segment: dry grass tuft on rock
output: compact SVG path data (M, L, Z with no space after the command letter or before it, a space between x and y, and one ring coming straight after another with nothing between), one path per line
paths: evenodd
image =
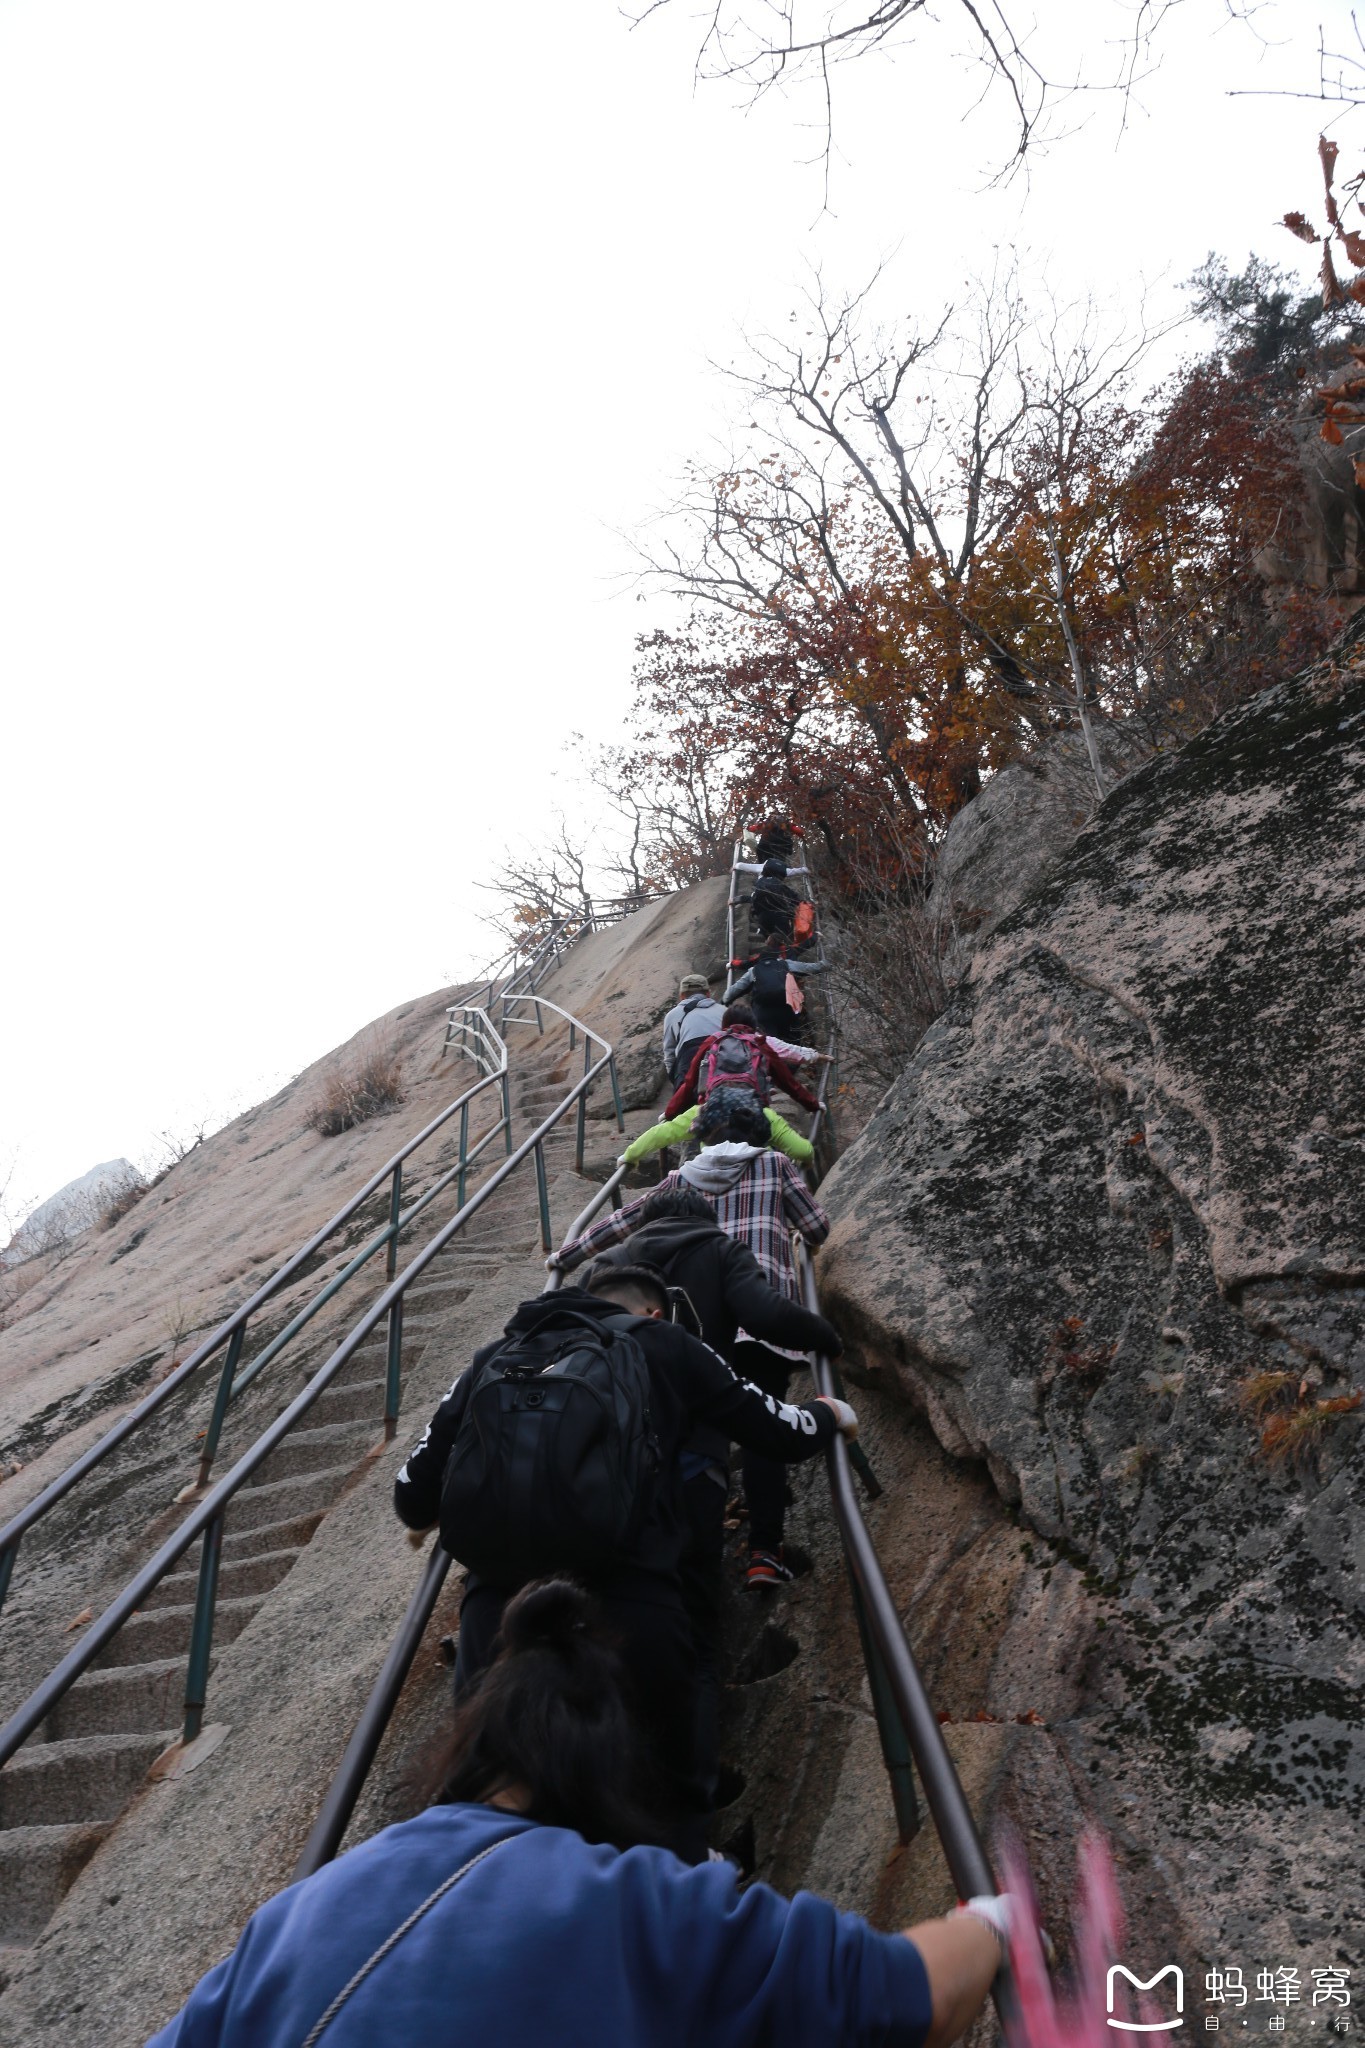
M1285 1464L1297 1468L1319 1449L1345 1416L1360 1409L1365 1396L1357 1389L1347 1395L1299 1404L1289 1411L1273 1413L1262 1432L1260 1455L1268 1464Z
M1284 1408L1294 1397L1296 1387L1303 1391L1297 1374L1283 1370L1263 1370L1254 1373L1241 1383L1238 1393L1240 1407L1257 1422L1262 1424L1274 1411Z
M401 1062L393 1048L370 1043L353 1061L339 1064L323 1081L305 1117L308 1126L326 1137L337 1135L398 1106L405 1099Z
M102 1205L97 1220L100 1230L111 1230L134 1208L148 1190L148 1183L139 1176L128 1180L112 1190Z

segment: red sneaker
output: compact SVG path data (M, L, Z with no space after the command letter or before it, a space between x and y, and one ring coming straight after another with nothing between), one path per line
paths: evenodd
M758 1549L751 1549L746 1577L746 1585L751 1588L776 1586L791 1582L795 1575L785 1564L781 1548L775 1552Z

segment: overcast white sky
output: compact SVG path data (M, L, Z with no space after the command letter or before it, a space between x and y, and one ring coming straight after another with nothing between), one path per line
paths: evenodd
M860 63L841 79L833 211L821 217L812 99L772 100L746 118L726 87L693 87L690 0L632 33L612 0L232 0L0 0L0 649L6 984L0 1026L0 1176L16 1161L10 1196L37 1200L104 1157L146 1155L157 1131L255 1099L392 1004L451 979L492 952L473 885L499 853L567 798L565 739L575 729L610 737L625 700L632 636L649 614L619 587L626 531L668 497L670 478L722 428L728 399L707 362L733 354L739 331L782 319L810 259L836 283L858 284L891 251L898 303L929 310L1005 244L1022 244L1062 293L1089 288L1121 310L1153 279L1165 301L1208 251L1311 260L1274 222L1288 206L1314 207L1317 107L1285 99L1226 97L1225 86L1312 82L1316 19L1346 23L1348 6L1266 0L1256 38L1224 22L1223 0L1183 0L1120 144L1110 106L1002 193L982 190L1004 108L961 121L972 87L952 17L896 62ZM1036 0L1059 64L1093 39L1110 0Z

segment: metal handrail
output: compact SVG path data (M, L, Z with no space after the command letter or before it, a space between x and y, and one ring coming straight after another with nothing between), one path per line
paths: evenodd
M453 1562L437 1540L328 1790L290 1880L297 1883L335 1858L367 1776Z
M549 927L518 968L515 964L522 950L519 944L478 979L486 984L485 1002L490 1009L495 1000L502 1004L520 994L534 993L542 980L560 964L564 953L590 935L624 919L654 899L644 894L597 901L587 896L579 909L552 915ZM442 1053L452 1040L449 1026ZM499 979L507 969L506 981Z
M483 1023L460 1048L484 1071L482 1079L441 1111L379 1167L352 1197L192 1351L188 1357L0 1529L0 1608L5 1601L22 1537L191 1378L226 1343L228 1349L200 1459L199 1484L204 1484L216 1453L228 1405L370 1257L387 1244L387 1274L393 1277L400 1231L458 1174L462 1182L470 1164L498 1132L505 1129L510 1150L511 1127L506 1048L488 1018L478 1011ZM288 1323L244 1372L237 1372L249 1321L391 1176L390 1223ZM461 1120L461 1157L458 1165L434 1184L405 1214L400 1213L403 1168L406 1161L459 1112ZM501 1087L502 1117L470 1154L467 1147L469 1105L493 1084Z
M826 1454L834 1511L856 1600L872 1692L899 1820L904 1796L897 1777L908 1787L908 1763L912 1759L960 1901L997 1890L996 1880L959 1777L929 1698L857 1499L849 1446L841 1435L834 1436ZM796 1252L805 1306L818 1313L819 1302L812 1262L798 1242ZM818 1393L834 1396L837 1382L829 1359L816 1353L813 1373ZM1007 1969L1003 1964L993 1992L1003 2023L1014 2009ZM902 1842L910 1838L901 1819Z
M8 1760L201 1534L204 1540L186 1686L184 1737L189 1742L200 1730L205 1699L224 1517L231 1499L308 1410L379 1322L397 1308L401 1338L401 1305L407 1288L527 1157L535 1157L541 1201L542 1240L547 1253L551 1247L545 1191L544 1141L559 1121L583 1099L600 1073L610 1071L619 1119L619 1097L612 1046L567 1012L557 1012L602 1051L561 1101L418 1252L349 1331L303 1389L165 1541L0 1730L0 1766Z
M727 982L736 961L735 934L736 887L741 865L742 841L737 841L732 854L729 889L726 910L727 914L726 939Z
M520 966L515 965L522 949L517 945L479 979L485 983L484 1007L491 1011L495 1001L504 1002L522 993L533 993L543 977L560 964L562 953L605 922L588 902L583 912L565 913L553 917L548 931L535 945ZM442 1057L453 1041L459 1028L455 1020L462 1005L452 1005L447 1010L447 1027L441 1050Z

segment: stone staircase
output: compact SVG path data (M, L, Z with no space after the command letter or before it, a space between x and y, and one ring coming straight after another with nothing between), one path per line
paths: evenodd
M200 1554L197 1544L149 1596L0 1774L0 1987L159 1760L166 1769L186 1756L178 1748ZM206 1719L212 1725L213 1669L288 1574L329 1510L382 1444L387 1332L383 1321L228 1507L223 1540ZM514 1251L525 1255L536 1232L534 1169L528 1160L404 1296L403 1378L458 1305ZM234 1449L219 1454L221 1474L324 1359L363 1307L357 1297L338 1326L302 1340L243 1397L245 1432L234 1414ZM513 1131L518 1140L564 1098L569 1068L559 1034L546 1045L513 1046ZM545 1141L547 1168L556 1173L573 1162L572 1114ZM125 1493L136 1495L140 1467L132 1465L125 1476ZM399 1431L415 1433L420 1419L402 1415ZM482 1163L494 1167L504 1155L494 1147ZM407 1257L425 1240L419 1227Z

